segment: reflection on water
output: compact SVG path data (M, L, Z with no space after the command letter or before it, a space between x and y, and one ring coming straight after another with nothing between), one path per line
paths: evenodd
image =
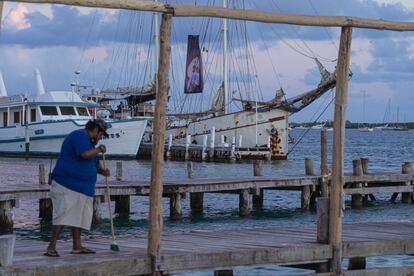
M315 224L315 212L304 212L300 210L300 193L292 191L272 191L265 191L264 210L260 211L252 211L251 216L247 218L239 218L238 213L238 195L230 194L206 194L204 200L204 215L197 217L190 216L189 197L183 199L182 204L184 218L179 221L170 221L168 217L169 203L168 198L163 198L163 205L165 222L164 227L164 232L175 233L188 232L192 230L207 230L238 229L258 227L285 227ZM414 140L414 131L402 132L387 132L375 131L371 133L360 132L356 130L346 130L346 136L347 140L345 148L345 171L352 172L352 159L363 157L369 157L369 170L401 170L401 164L406 161L412 161L414 150L410 142ZM389 203L390 194L376 195L378 201L369 203L361 210L352 210L350 206L349 197L343 219L344 223L353 222L397 220L412 220L414 211L414 204L393 204ZM304 173L304 157L314 159L314 167L316 173L320 165L320 146L319 142L320 132L312 130L308 134L289 156L289 160L283 161L272 161L264 162L264 175L291 175ZM14 208L15 232L19 239L25 239L48 240L51 229L50 223L41 223L37 217L38 213L38 200L21 200L19 208ZM146 234L148 227L147 219L149 207L148 197L131 197L131 214L130 219L114 218L117 236L128 235ZM246 161L235 163L193 163L193 178L218 177L252 176L253 172L251 163ZM123 161L124 173L124 178L129 180L140 179L149 179L151 171L151 161ZM309 271L270 266L251 268L239 268L235 270L236 275L281 275L298 274ZM397 256L395 257L373 257L367 258L368 267L376 267L406 265L414 265L413 257ZM165 162L165 177L172 178L187 178L186 166L185 162ZM93 226L92 231L83 235L94 237L111 235L106 203L101 205L104 219L101 225ZM49 160L41 159L33 159L28 162L36 167L40 163L44 163L48 169ZM332 133L328 131L328 158L331 163ZM26 164L27 161L17 159L0 159L17 164ZM212 275L212 272L198 272L196 273L182 273L179 275ZM301 135L301 130L293 130L290 134L297 140ZM63 240L70 238L70 232L67 228L62 235ZM111 171L115 171L115 161L108 161Z

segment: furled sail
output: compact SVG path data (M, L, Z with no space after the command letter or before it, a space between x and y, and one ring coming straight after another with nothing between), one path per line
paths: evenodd
M223 113L224 111L224 83L222 83L214 97L211 107L211 111L213 112L217 112L218 114L219 115Z
M272 100L264 102L257 102L258 106L259 106L258 111L266 111L270 109L277 108L283 109L293 113L297 112L301 110L323 95L323 94L336 86L336 71L330 73L315 57L315 61L318 67L319 71L321 75L321 79L316 89L314 89L299 95L288 99L284 99L285 94L282 88L276 91L276 95ZM256 101L251 101L239 99L232 99L234 100L243 102L244 106L249 105L254 105ZM350 77L352 76L350 73Z

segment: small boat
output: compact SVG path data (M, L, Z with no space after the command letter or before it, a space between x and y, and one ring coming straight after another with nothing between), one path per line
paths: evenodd
M72 91L55 91L45 92L40 77L40 73L37 73L38 94L32 98L22 95L8 96L0 73L0 155L22 155L28 152L32 155L42 156L49 155L55 155L59 153L64 138L72 131L84 127L89 120L95 118L90 114L96 114L96 110L99 106L95 103L83 101L79 95ZM107 155L115 157L136 157L148 120L135 118L130 120L107 121L109 126L108 131L109 137L103 139L102 143L107 146Z
M360 127L359 126L358 131L363 132L373 132L374 129L373 128L365 127Z

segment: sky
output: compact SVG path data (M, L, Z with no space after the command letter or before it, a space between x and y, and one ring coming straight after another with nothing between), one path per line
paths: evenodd
M46 90L70 90L70 83L75 81L74 71L80 70L79 82L101 89L144 84L152 77L153 66L150 58L152 46L150 48L152 22L150 13L99 9L79 8L59 5L14 3L5 2L1 23L0 40L0 68L9 95L36 93L34 71L37 67L42 74ZM340 29L296 26L230 21L229 26L230 45L232 49L229 58L231 77L230 91L237 96L241 90L251 90L249 97L270 100L277 89L283 88L287 98L300 94L317 86L320 77L313 58L317 57L328 70L333 71L335 67L339 44ZM414 121L414 95L413 91L414 83L414 33L354 29L351 52L351 70L353 75L350 81L347 119L354 122ZM170 102L170 109L177 111L180 102L191 107L197 106L200 98L203 102L199 108L204 108L222 80L220 39L221 20L213 19L175 18L173 22L171 76L171 92L177 100ZM260 0L236 1L238 7L263 11L316 15L358 16L367 18L414 22L414 0ZM203 95L183 97L182 93L186 45L188 34L199 35L203 55L206 83ZM333 116L332 91L316 102L290 117L290 121L301 122L332 120ZM169 4L206 4L220 6L220 0L169 0ZM388 101L392 107L387 111Z

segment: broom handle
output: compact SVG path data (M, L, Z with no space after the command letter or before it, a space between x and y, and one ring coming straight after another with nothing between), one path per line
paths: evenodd
M115 241L115 233L112 215L111 201L110 198L110 191L108 182L108 178L109 177L105 176L105 180L107 199L108 203L109 213L110 222L111 226L112 240ZM102 155L103 161L103 167L105 171L106 169L106 160L104 152Z

